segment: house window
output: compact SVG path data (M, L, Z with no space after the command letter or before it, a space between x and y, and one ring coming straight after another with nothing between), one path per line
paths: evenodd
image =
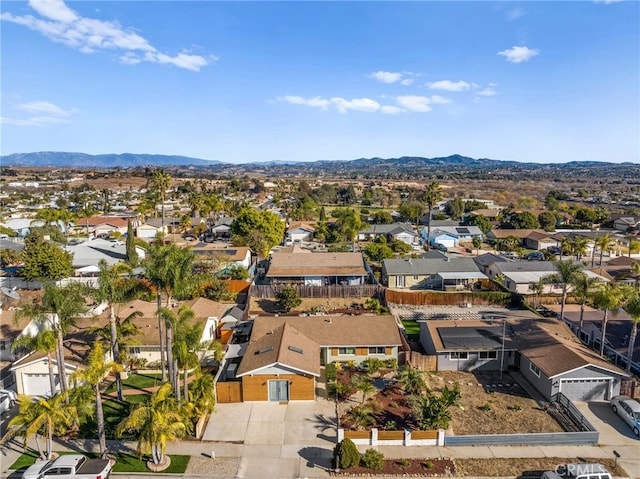
M5 341L0 341L0 350L4 351L5 350L8 348L5 346L7 346Z
M479 358L482 359L497 359L497 351L481 351L479 354Z
M414 274L413 279L417 281L418 279L419 281L419 275L415 275Z
M369 355L381 355L385 354L385 347L382 347L378 346L376 347L368 347Z
M342 347L338 348L338 351L340 355L355 355L355 347Z
M468 359L468 352L451 352L450 355L450 359L454 360L457 359Z
M535 375L538 377L540 377L540 370L537 366L532 363L530 363L529 366L530 371Z

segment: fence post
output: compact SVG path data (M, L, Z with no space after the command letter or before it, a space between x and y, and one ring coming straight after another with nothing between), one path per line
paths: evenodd
M436 442L437 447L438 446L444 446L445 444L445 430L443 429L438 429L438 434Z
M370 444L372 446L377 446L378 444L378 430L377 428L373 428L371 429Z
M412 444L411 434L411 430L409 429L405 429L404 432L404 445L407 446L411 446Z
M337 433L337 442L339 443L344 440L344 429L342 428L338 428Z

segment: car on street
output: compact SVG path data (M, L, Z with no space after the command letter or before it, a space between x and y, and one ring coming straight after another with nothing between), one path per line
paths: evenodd
M626 396L615 396L610 401L612 411L621 417L631 428L636 436L640 436L640 403L637 401Z
M444 245L440 243L434 243L433 248L442 252L448 252L448 248Z
M560 247L556 246L549 246L547 249L548 252L554 254L554 255L558 255L561 254L562 251Z
M77 454L61 455L54 460L46 461L40 461L35 463L23 472L22 479L46 479L54 476L61 479L105 479L109 477L113 466L113 461L106 459L90 459L83 455Z
M537 251L535 252L531 252L525 255L524 259L531 261L540 261L544 260L544 257L543 253Z
M0 414L5 414L3 413L7 411L14 407L17 401L17 395L14 391L6 389L0 389Z

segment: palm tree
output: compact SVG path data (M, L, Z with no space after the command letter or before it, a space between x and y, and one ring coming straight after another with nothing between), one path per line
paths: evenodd
M77 318L87 313L88 309L85 299L85 293L88 289L83 285L75 282L65 286L58 286L53 283L45 283L44 292L41 304L29 304L24 306L16 312L16 320L27 319L36 320L46 329L55 331L57 340L56 357L61 391L66 392L68 388L64 356L64 336L69 327L75 326Z
M77 418L75 406L67 405L66 393L60 393L49 399L40 397L36 400L24 395L18 396L19 412L8 424L6 433L1 442L5 441L19 434L24 438L23 446L25 449L30 438L35 437L40 457L47 460L51 460L53 451L53 436L71 426ZM38 439L41 434L46 438L46 447L43 452Z
M159 168L154 171L152 178L150 180L150 185L151 189L159 195L161 203L161 219L162 230L164 233L165 205L166 192L170 188L171 184L171 176L162 169Z
M427 240L427 251L429 251L430 247L432 215L433 208L443 197L443 193L441 187L437 181L433 181L429 186L428 184L425 194L425 200L428 210Z
M585 272L578 272L573 276L571 283L573 296L580 303L580 315L578 331L579 338L582 342L582 337L584 316L584 312L586 304L594 295L596 292L596 287L599 283L598 279L594 277L589 277Z
M213 412L215 405L215 397L213 393L215 387L214 376L210 374L205 374L199 373L199 377L190 384L189 395L188 399L193 403L195 412L197 416L207 413Z
M626 312L632 317L632 326L627 352L626 373L630 372L637 334L638 324L640 321L640 294L637 289L634 289L625 307Z
M359 391L362 393L362 405L369 395L376 391L376 389L371 379L363 375L354 375L351 381L352 385Z
M640 252L640 241L633 234L632 236L629 240L628 247L628 257L630 258L632 254Z
M139 344L139 342L132 338L141 333L141 329L135 324L134 320L144 314L139 311L134 311L125 318L116 315L116 324L118 348L119 349L121 362L123 365L126 361L126 351L124 351L125 347L132 345ZM108 324L102 327L90 328L89 331L96 334L105 340L110 346L112 334L110 324Z
M96 294L99 301L106 301L109 309L110 341L113 360L117 363L121 362L118 338L118 324L116 314L116 305L128 301L145 288L143 283L133 278L122 278L121 274L131 270L129 265L123 263L119 263L115 265L109 266L105 260L101 260L99 264L100 271L98 279L98 287ZM118 370L116 374L117 396L119 400L123 401L121 376Z
M427 387L423 371L415 368L408 364L408 365L401 367L398 373L398 380L403 384L403 388L409 395L420 395Z
M605 251L609 252L614 250L611 244L613 242L613 238L607 231L604 235L596 237L594 241L595 245L599 248L599 264L602 265L603 254Z
M50 395L54 395L56 391L54 364L53 354L56 350L57 346L56 334L51 329L46 329L34 336L28 335L21 335L14 341L11 347L12 351L23 348L29 349L31 351L36 351L45 352L47 355L47 360L50 385Z
M534 304L534 309L537 309L538 306L537 301L538 300L540 295L544 292L544 282L545 282L543 277L542 277L536 282L531 282L528 289L534 294L536 301Z
M580 237L576 237L570 242L572 254L577 258L575 259L579 261L586 253L589 242L587 238Z
M104 417L101 394L99 388L105 376L110 372L121 372L122 366L114 362L105 363L105 357L104 350L100 342L96 340L89 354L87 367L83 369L78 369L73 375L73 379L86 382L92 387L95 394L96 408L96 415L100 452L101 456L106 455L106 441Z
M185 418L171 393L172 388L170 383L164 383L158 390L151 395L149 399L135 407L130 413L116 428L116 434L121 435L127 431L134 431L138 433L137 453L140 457L144 454L151 454L151 460L155 465L166 464L165 454L167 442L183 437L187 431L185 423Z
M616 315L623 304L625 299L625 292L624 288L617 284L613 283L606 283L595 293L593 299L596 306L604 311L602 328L601 333L600 356L604 356L604 351L606 339L606 331L609 312Z
M581 271L581 266L578 264L571 261L556 261L557 268L557 272L550 276L550 281L561 285L562 289L562 295L560 319L564 320L564 312L568 289L571 284L571 282L576 274Z
M190 323L195 318L195 314L190 307L182 305L176 314L171 310L167 308L161 308L158 315L164 320L167 333L167 360L169 372L169 381L174 389L174 394L180 402L180 391L178 379L178 366L184 370L185 391L187 391L184 396L188 398L187 376L189 367L194 367L199 364L198 357L189 349L199 343L202 331L196 324L196 329ZM178 340L173 342L174 331L177 332Z

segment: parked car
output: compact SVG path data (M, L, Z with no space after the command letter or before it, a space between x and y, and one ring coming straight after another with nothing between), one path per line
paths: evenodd
M542 474L542 479L612 479L612 475L602 464L596 463L574 463L572 464L566 464L558 466L554 471L547 471Z
M106 479L110 475L113 464L112 460L104 459L89 459L85 456L78 454L71 454L69 455L63 455L51 461L40 461L27 468L22 475L22 479L44 479L55 476L56 478L67 479Z
M435 243L433 246L433 248L446 253L447 251L448 253L448 248L444 245L440 243Z
M640 436L640 403L637 401L626 396L615 396L610 401L613 412L619 415L631 428L636 436Z
M555 255L557 255L561 254L562 251L560 247L556 246L551 246L547 248L547 251Z
M4 414L7 411L14 407L17 401L17 394L13 391L5 389L0 389L0 414Z
M525 256L524 258L530 261L540 261L544 260L544 256L543 253L539 252L531 252L526 255Z

